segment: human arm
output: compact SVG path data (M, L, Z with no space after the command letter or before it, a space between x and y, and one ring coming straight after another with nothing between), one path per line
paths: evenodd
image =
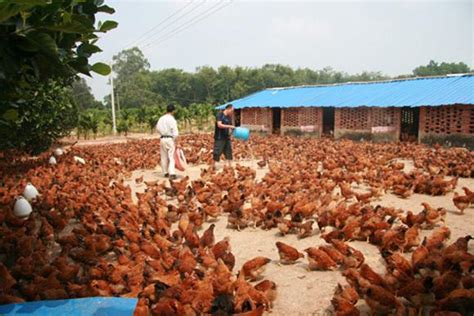
M222 124L224 123L222 121L218 121L217 124L218 128L224 129L225 128L231 128L231 129L235 128L235 126L226 124Z

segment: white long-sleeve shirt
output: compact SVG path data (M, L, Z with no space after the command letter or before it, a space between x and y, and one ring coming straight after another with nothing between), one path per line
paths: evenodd
M158 121L156 127L158 133L162 136L171 136L175 139L178 135L178 131L177 122L173 115L169 114L164 114Z

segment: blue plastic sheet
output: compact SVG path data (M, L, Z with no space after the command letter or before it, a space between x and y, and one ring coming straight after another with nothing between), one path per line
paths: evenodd
M17 304L0 305L0 315L19 315L58 316L132 316L138 300L134 298L95 297L91 298L86 298L59 300L53 300L29 302Z

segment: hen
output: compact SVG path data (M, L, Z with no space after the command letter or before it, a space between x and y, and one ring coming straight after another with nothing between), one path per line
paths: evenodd
M284 264L292 264L296 262L299 258L303 258L305 254L298 252L298 250L293 247L282 242L276 242L276 246L277 246L280 258L280 262Z
M304 250L307 252L308 256L308 262L309 260L308 269L311 270L331 270L337 267L337 263L324 251L318 248L314 247L311 247Z
M245 279L249 279L252 281L258 280L261 276L260 275L264 272L265 268L265 265L269 263L271 259L264 257L261 256L254 258L244 263L243 267L242 265L241 273Z

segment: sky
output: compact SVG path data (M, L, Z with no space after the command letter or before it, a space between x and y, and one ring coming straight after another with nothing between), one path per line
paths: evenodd
M177 68L193 72L197 67L206 65L217 67L221 65L257 67L270 63L277 63L301 68L321 69L328 66L336 70L351 73L366 71L379 71L390 76L411 73L415 67L426 64L432 59L439 62L464 62L474 69L474 0L418 1L403 0L395 1L294 1L194 0L190 1L134 0L110 0L105 2L117 11L112 15L99 15L100 20L112 19L119 23L118 28L102 35L98 43L104 52L93 56L92 62L100 61L109 63L114 55L123 49L138 45L151 65L151 70ZM95 75L87 80L96 98L100 100L111 91L106 77Z

